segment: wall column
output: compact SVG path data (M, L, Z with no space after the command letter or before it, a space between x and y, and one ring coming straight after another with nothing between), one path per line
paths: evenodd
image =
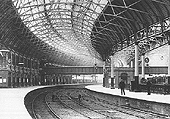
M108 88L109 88L109 77L108 72L106 68L106 61L104 61L103 67L104 79L105 87Z
M113 56L111 56L111 88L114 89L115 88L114 85L114 79L115 81L114 76L114 63L113 59L114 61Z
M30 85L33 86L34 84L33 76L32 69L32 60L33 59L29 58L30 64L29 62L30 67L29 71L30 69Z
M133 68L133 61L134 60L130 61L130 67Z
M106 81L105 77L106 68L105 64L106 66L105 61L103 61L103 87L107 86L106 85L106 82L105 79Z
M168 77L167 75L168 79L168 84L170 84L170 36L168 34L168 58L169 56L168 61Z
M135 83L135 87L134 87L137 91L138 89L139 85L138 87L139 83L139 70L138 57L138 43L136 40L135 45L135 77L134 75Z
M17 64L18 66L18 62L17 58L18 60L17 56L18 57L16 53L15 54L15 67L14 65L15 69L15 75L16 73L15 78L15 85L17 88L19 84L18 77L18 71Z
M145 54L143 53L141 57L142 63L141 61L142 69L142 79L145 79L145 63L144 58L145 60Z

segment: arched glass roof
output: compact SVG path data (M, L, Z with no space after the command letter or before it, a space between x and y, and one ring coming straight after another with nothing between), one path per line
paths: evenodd
M126 47L132 46L136 40L143 41L138 45L141 47L150 47L154 45L150 42L159 42L160 40L157 36L169 31L169 20L167 20L170 16L170 0L2 0L0 3L0 33L1 43L13 50L21 54L42 60L46 60L47 62L62 65L93 65L96 63L101 65L103 60L107 60L110 55L114 55L115 53L127 48L131 52L127 53L132 55L134 50ZM160 43L165 43L168 41L165 40ZM130 55L125 58L128 59ZM155 29L153 34L153 29Z
M75 57L82 59L82 61L85 57L85 60L90 62L92 61L92 57L97 57L95 58L101 59L99 55L92 46L91 43L90 36L95 20L101 12L107 3L107 1L105 0L50 0L13 0L13 3L17 10L23 22L30 30L32 32L40 39L54 48L58 50L57 51L62 53L61 55L67 54L65 55Z

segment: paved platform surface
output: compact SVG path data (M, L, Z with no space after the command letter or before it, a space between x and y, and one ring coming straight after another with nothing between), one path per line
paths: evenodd
M32 90L39 88L42 88L46 86L33 86L35 87L17 88L0 88L0 119L32 119L28 112L27 111L24 104L24 98L26 94ZM153 101L157 102L166 103L170 104L170 95L166 95L156 94L147 95L147 93L141 92L131 92L127 90L125 90L126 95L121 95L120 93L120 89L114 89L106 88L101 85L89 85L85 88L99 92L104 92L102 93L117 95L127 97L135 98L144 100Z
M90 86L86 86L86 88L97 92L100 92L108 94L118 95L120 96L133 98L145 100L157 102L170 104L170 95L156 94L151 93L151 95L147 95L147 93L145 92L130 92L129 90L125 90L125 95L121 95L121 93L120 89L116 89L118 88L114 89L106 88L101 85L88 85Z
M45 86L35 86L33 87L17 88L0 88L0 119L32 119L32 118L27 111L24 104L24 98L26 94L32 90L43 87Z

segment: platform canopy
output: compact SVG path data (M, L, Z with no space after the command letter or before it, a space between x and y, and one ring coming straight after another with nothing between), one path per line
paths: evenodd
M107 59L116 52L123 49L131 44L133 44L135 39L131 38L136 32L141 30L153 24L165 19L169 17L170 13L170 0L1 0L0 3L0 33L1 43L12 50L21 54L41 60L62 66L65 65L69 66L72 65L94 65L95 63L102 66L102 61Z

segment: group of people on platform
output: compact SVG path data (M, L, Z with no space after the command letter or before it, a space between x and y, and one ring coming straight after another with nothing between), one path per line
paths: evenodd
M119 82L119 87L121 90L121 95L125 95L125 83L123 79ZM150 80L148 78L147 81L146 85L147 89L147 95L151 95L151 88L152 84Z

